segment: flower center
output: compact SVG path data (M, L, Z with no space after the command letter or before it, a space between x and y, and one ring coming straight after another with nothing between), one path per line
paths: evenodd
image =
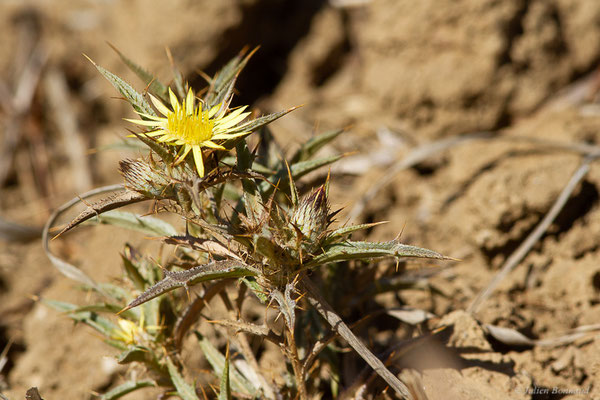
M191 114L186 114L186 106L185 101L180 107L176 107L173 112L168 115L167 120L167 129L170 134L190 145L200 145L204 142L211 139L213 134L214 121L208 117L208 111L203 111L201 107L197 107Z

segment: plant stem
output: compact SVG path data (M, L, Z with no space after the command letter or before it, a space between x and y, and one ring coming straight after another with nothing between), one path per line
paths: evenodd
M301 400L305 400L308 399L304 375L304 369L298 355L298 353L292 328L288 327L286 323L286 337L289 347L287 350L291 353L291 359L295 377L296 384L298 389L298 393Z
M305 275L301 278L300 282L306 293L306 297L310 303L327 321L338 334L347 341L350 346L371 366L378 375L382 378L403 398L407 400L414 400L407 386L388 370L382 362L362 343L321 295L318 289L308 277Z

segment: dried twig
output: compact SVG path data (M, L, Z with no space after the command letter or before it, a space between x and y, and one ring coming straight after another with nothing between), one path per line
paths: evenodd
M600 156L596 154L586 157L573 175L548 212L536 227L513 253L509 257L505 262L498 273L494 277L487 287L480 292L467 309L468 312L473 314L477 312L484 301L489 297L499 284L518 264L528 253L535 243L539 240L549 227L568 200L571 194L590 169L590 163Z
M407 386L386 368L382 361L375 356L354 334L322 296L317 288L306 275L299 281L303 289L307 292L306 297L311 304L326 320L337 333L349 343L349 344L375 371L381 377L403 398L410 400L414 400Z

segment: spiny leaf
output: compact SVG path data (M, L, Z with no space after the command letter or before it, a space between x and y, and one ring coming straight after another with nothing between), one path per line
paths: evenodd
M162 83L158 80L150 73L127 57L122 54L116 47L109 43L109 45L118 55L125 64L147 85L150 92L155 94L165 103L169 103L168 92L168 87Z
M251 166L250 170L263 175L272 175L276 172L264 165L254 161ZM221 164L231 167L235 166L236 158L229 156L220 160ZM244 141L240 141L241 144Z
M341 129L339 130L329 131L312 138L302 145L292 157L289 163L294 164L300 162L305 161L312 157L317 151L340 135L345 130Z
M130 190L125 190L125 191L114 194L109 197L90 205L77 217L72 221L60 232L53 238L55 239L66 232L85 221L102 213L131 204L142 201L147 200L147 198L141 194Z
M285 110L265 115L249 121L233 128L227 133L234 134L244 132L248 132L248 134L255 131L268 124L299 108L298 106ZM228 141L223 144L224 146L229 148L228 143L233 143L237 142L236 138Z
M181 72L177 67L174 62L170 49L166 46L166 53L170 63L173 76L173 81L175 86L175 90L180 98L184 98L188 91L188 86L187 82L184 82L184 78Z
M99 303L82 306L77 307L73 312L82 312L103 313L107 313L114 314L120 311L121 307L115 304L104 302L106 303ZM129 319L137 319L138 315L130 312L122 316Z
M145 290L148 283L144 277L141 274L136 264L134 264L133 258L131 254L131 248L128 246L126 246L125 251L121 256L126 273L129 278L134 285L138 290Z
M325 243L328 244L335 242L337 240L342 239L346 237L352 233L359 230L366 229L382 224L387 223L387 221L381 221L379 222L362 224L343 227L335 230L328 234Z
M264 304L268 301L268 297L265 293L264 289L260 286L256 280L250 277L244 277L239 279L257 296L257 298Z
M199 400L194 388L186 382L177 369L177 368L173 363L170 358L167 358L167 366L169 374L179 396L184 400Z
M174 272L165 270L165 278L164 278L141 294L124 308L121 313L146 302L163 294L180 287L187 287L203 281L208 281L216 279L222 279L256 275L252 268L240 261L215 261L208 264L202 265L183 271L178 271Z
M295 322L295 315L296 301L291 298L291 293L294 289L294 285L291 283L287 283L285 289L285 293L280 293L282 292L276 289L271 291L271 297L276 300L279 305L279 310L283 315L287 325L290 331L294 332Z
M230 361L229 344L228 342L226 351L224 367L221 375L220 386L220 390L218 398L220 400L231 400L231 390L229 376L229 365Z
M215 76L212 80L209 90L204 98L205 102L209 108L215 105L225 102L231 96L232 90L238 75L258 48L256 48L244 57L245 50L241 52L224 66Z
M341 155L337 155L299 162L290 166L290 170L292 177L295 181L307 174L322 167L333 163L345 156L342 153ZM284 185L284 181L287 186L288 179L286 179L287 173L286 169L282 168L277 174L269 179L269 182L262 182L260 188L261 192L267 194L271 193L274 188L273 185L279 182L281 190L288 190Z
M331 164L335 162L344 157L344 154L340 154L338 155L330 156L317 159L299 162L290 166L292 175L296 180L309 173L324 166Z
M305 265L309 268L327 263L353 259L368 260L384 257L393 257L397 258L408 257L424 258L446 260L457 260L431 250L414 246L403 244L395 240L388 242L363 242L347 241L326 246L324 253L313 258L310 262Z
M108 211L97 217L94 217L91 221L96 220L102 224L105 224L117 226L132 230L138 231L153 236L173 236L177 235L177 232L173 226L166 222L160 219L146 215L142 216L130 212L114 210L116 211Z
M125 98L132 106L138 114L144 114L156 116L155 112L149 104L144 98L142 94L138 93L133 87L123 80L109 71L98 65L88 57L84 55L98 70Z
M48 299L41 299L42 302L50 307L62 312L64 312L73 320L84 323L95 329L108 338L112 337L114 332L116 332L119 328L109 320L100 316L96 313L88 311L76 311L80 306L64 302Z
M217 350L209 340L203 337L197 330L195 333L199 342L200 347L207 360L211 365L216 374L221 375L225 365L226 357ZM234 391L253 397L257 395L257 388L235 368L230 369L230 384Z
M291 202L293 207L297 207L299 203L299 196L297 188L288 163L286 161L285 163L288 174L289 184L290 188Z
M151 380L145 380L141 381L128 381L114 388L99 397L102 400L113 400L118 399L125 395L135 391L139 389L147 387L156 386L156 382Z
M153 139L147 135L143 133L135 133L134 131L133 135L138 139L145 144L152 150L166 163L172 164L176 157L176 152L173 146L168 147L157 141Z
M133 363L137 363L145 365L148 368L150 368L162 375L167 375L168 372L166 366L159 361L157 354L151 349L145 346L133 345L129 344L126 348L117 358L117 362L122 365Z

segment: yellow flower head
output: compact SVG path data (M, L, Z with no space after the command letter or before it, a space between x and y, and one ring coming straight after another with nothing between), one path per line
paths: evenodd
M246 106L238 108L227 114L227 108L220 104L215 105L209 110L203 109L201 100L197 105L193 92L189 90L185 99L180 104L174 93L169 88L169 93L172 110L171 110L150 93L150 98L155 107L164 117L154 116L141 113L145 120L127 120L133 123L149 127L151 131L145 133L161 142L176 146L181 146L176 163L182 162L191 150L199 177L204 177L204 167L201 148L206 147L215 149L226 150L223 146L215 142L245 135L251 132L238 125L251 113L245 112Z

